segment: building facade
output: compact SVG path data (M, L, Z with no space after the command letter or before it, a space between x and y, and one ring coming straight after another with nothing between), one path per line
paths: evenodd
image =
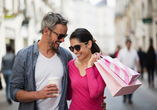
M68 25L69 29L68 30L68 34L70 34L77 28L84 28L88 29L96 40L96 42L100 47L103 52L107 54L112 53L114 52L115 48L115 42L114 38L115 34L114 20L114 8L112 7L108 7L107 4L106 0L103 0L98 3L95 5L89 4L91 3L87 0L65 0L67 1L63 1L63 13L65 16L69 21ZM66 44L69 46L69 39L68 39L64 41L67 42ZM66 45L63 47L67 47ZM64 46L64 43L63 44Z
M43 17L46 13L50 11L57 12L61 12L61 0L17 0L0 0L0 44L0 62L2 57L6 52L6 45L9 44L11 45L14 50L15 54L21 49L27 46L32 44L42 37L40 32L41 21ZM0 63L0 67L1 67L1 63Z
M144 51L148 51L147 50L150 44L150 39L153 39L153 44L155 49L157 49L157 0L120 0L116 0L116 14L115 18L116 34L116 43L119 45L124 46L125 44L125 40L128 36L132 41L133 46L136 50L137 49L141 46Z

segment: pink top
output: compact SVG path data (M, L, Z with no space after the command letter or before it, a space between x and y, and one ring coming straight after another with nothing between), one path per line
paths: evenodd
M72 99L69 110L103 110L103 108L101 106L101 102L103 102L104 88L105 90L106 85L97 69L95 66L90 68L86 69L86 74L85 76L81 76L78 69L75 65L74 62L76 60L70 60L68 64L69 74L70 80L69 78L68 87L68 100L70 100Z

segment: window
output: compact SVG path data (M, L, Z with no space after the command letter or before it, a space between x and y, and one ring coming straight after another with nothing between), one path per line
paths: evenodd
M146 17L145 14L145 8L143 3L142 6L142 17L145 18Z
M25 1L26 0L19 0L19 10L24 10L26 8Z

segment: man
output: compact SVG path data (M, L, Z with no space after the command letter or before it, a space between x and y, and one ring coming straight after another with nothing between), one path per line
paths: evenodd
M6 48L7 53L2 57L2 63L1 70L3 74L5 80L6 86L6 97L9 104L13 104L12 103L9 91L10 84L10 80L12 75L13 61L14 63L15 56L12 52L12 47L9 45L7 45Z
M134 69L135 67L136 64L138 68L139 73L140 71L139 58L137 53L136 50L132 49L131 46L131 41L132 40L128 39L126 41L126 47L120 50L119 55L118 53L118 58L122 63L130 68ZM128 99L129 103L132 104L132 94L127 94L129 95L124 95L123 101L126 102L126 99Z
M22 110L37 110L35 109L44 110L53 110L57 109L62 110L67 110L67 85L68 74L67 71L67 65L68 61L72 59L70 52L63 48L59 46L61 44L60 43L64 42L64 39L67 35L67 23L68 21L59 14L58 14L50 12L49 13L45 15L41 23L42 38L34 44L23 49L18 52L15 61L13 69L13 75L11 81L11 85L10 90L11 96L14 101L18 101L20 102L19 109ZM58 89L57 86L52 84L48 85L48 79L49 77L53 77L55 76L59 77L60 85ZM59 92L61 94L57 97L52 93L57 93Z
M61 44L60 43L64 42L64 39L67 35L67 20L59 14L51 12L48 12L44 17L41 23L41 28L42 36L41 40L36 42L36 43L21 50L17 53L17 57L16 57L13 69L13 75L11 81L11 85L10 90L11 96L14 101L20 102L19 109L20 110L68 110L67 103L67 90L68 74L68 70L67 65L68 61L72 59L72 56L69 51L59 46ZM48 84L48 78L50 77L59 77L59 88L57 88L57 86L53 84ZM53 93L58 93L59 91L60 96L53 95ZM106 109L106 105L104 101L104 106Z

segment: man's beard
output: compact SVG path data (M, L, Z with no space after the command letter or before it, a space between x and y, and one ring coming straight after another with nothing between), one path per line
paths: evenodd
M56 52L57 52L58 48L56 49L54 45L55 45L55 43L51 43L51 45L49 47Z
M51 42L50 39L47 39L48 44L50 48L56 52L57 52L58 48L55 48L55 42Z

